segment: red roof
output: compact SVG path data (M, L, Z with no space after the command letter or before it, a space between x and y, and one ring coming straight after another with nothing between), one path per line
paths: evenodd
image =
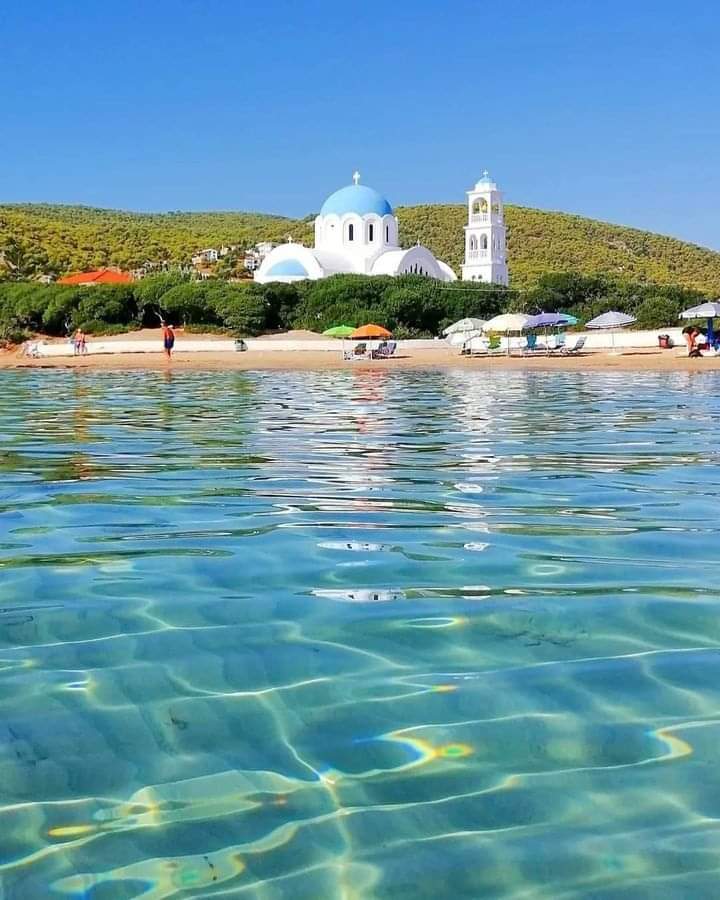
M62 278L58 279L57 283L67 285L104 284L130 283L134 281L130 274L109 269L97 270L69 275Z

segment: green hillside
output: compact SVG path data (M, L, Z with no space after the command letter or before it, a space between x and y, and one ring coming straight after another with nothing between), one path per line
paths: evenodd
M226 244L247 247L261 240L312 240L312 216L302 220L242 212L144 214L73 206L32 205L0 205L0 248L27 275L49 272L60 274L109 264L132 269L150 261L188 262L194 250ZM720 295L720 253L664 236L562 213L510 206L506 208L512 285L521 288L533 287L543 273L571 271L590 275L600 273L630 281L681 285ZM397 208L402 240L407 247L419 240L458 271L463 251L463 232L466 210L462 205L428 205Z
M604 274L630 281L646 281L661 284L674 284L720 294L720 253L669 237L559 212L549 212L515 206L505 206L508 231L508 255L512 286L522 288L533 287L542 274L573 271L589 275ZM426 245L458 271L463 252L462 228L466 221L467 207L458 205L401 207L397 211L403 240L408 246L418 240Z

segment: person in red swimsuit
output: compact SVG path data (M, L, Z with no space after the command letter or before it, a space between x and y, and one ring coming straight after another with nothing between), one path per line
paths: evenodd
M172 324L171 326L163 322L162 329L163 327L163 343L164 351L169 361L170 360L175 340L175 335Z

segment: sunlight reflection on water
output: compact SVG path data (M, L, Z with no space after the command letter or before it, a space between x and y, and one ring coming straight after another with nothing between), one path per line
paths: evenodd
M601 898L714 896L720 845L718 544L720 464L716 435L718 378L711 375L347 371L318 373L171 374L3 373L0 401L0 879L5 898L336 897Z

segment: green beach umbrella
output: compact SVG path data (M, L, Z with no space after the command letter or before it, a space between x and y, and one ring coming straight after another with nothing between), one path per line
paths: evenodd
M344 325L338 325L325 330L322 334L325 336L340 338L347 337L355 330L352 326Z
M570 314L561 313L565 320L566 325L574 326L578 324L579 320L574 316Z

